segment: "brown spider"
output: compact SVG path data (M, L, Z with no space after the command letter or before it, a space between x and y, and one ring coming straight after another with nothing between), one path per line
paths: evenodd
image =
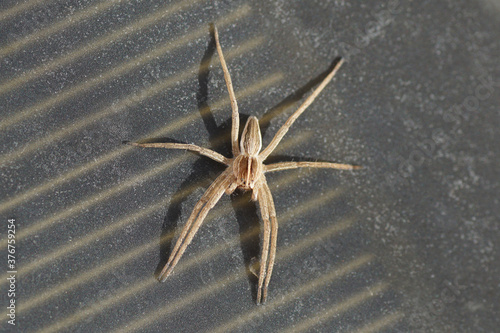
M359 166L324 162L283 162L266 165L262 164L274 150L294 122L314 100L335 75L343 61L339 61L321 83L305 101L289 118L279 130L267 147L261 151L262 141L259 123L256 117L252 116L248 119L238 143L239 125L239 117L238 108L229 72L219 42L218 32L215 27L214 32L217 51L219 56L230 98L232 110L232 120L231 139L233 158L228 158L214 151L191 144L173 143L129 143L134 146L145 147L175 149L183 149L199 153L227 166L226 170L215 180L195 206L177 241L167 262L158 277L161 282L165 281L176 265L210 210L214 207L224 192L229 195L237 188L247 191L252 189L252 201L258 201L262 218L264 224L263 245L260 261L260 268L256 304L265 303L267 295L267 290L271 276L276 254L277 232L278 226L273 199L264 174L270 172L301 167L328 168L347 170L360 168Z

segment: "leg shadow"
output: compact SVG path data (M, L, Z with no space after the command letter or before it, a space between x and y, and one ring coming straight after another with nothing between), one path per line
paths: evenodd
M252 296L256 301L258 280L254 268L259 265L254 265L260 258L260 222L259 217L256 212L257 208L256 203L251 200L251 192L244 192L237 189L231 197L232 205L235 211L239 227L240 243L248 279L251 287ZM257 275L258 273L258 266L257 268Z
M193 165L191 174L179 187L176 191L171 200L162 226L159 249L160 253L160 259L154 275L158 276L161 271L167 262L173 248L174 236L179 233L178 227L182 227L183 223L178 223L181 217L182 205L186 198L193 194L200 187L206 189L225 168L224 166L210 159L201 156ZM210 148L226 156L231 156L230 135L231 126L230 119L218 127L208 102L208 89L210 70L209 66L215 52L216 48L212 24L210 27L210 40L200 63L198 74L199 89L197 93L197 104L200 115L209 134L209 138ZM176 140L161 138L160 141L177 142ZM148 140L158 142L158 139Z
M314 78L309 81L304 85L294 92L288 96L283 100L264 114L261 118L259 122L261 128L261 132L263 137L269 126L271 119L276 117L282 113L287 109L302 99L304 95L311 91L317 85L322 82L335 66L341 59L340 57L337 57L331 64L329 68Z

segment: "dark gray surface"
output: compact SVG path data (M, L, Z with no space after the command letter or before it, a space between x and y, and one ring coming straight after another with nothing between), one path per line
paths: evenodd
M379 4L337 1L203 1L143 29L33 77L29 70L50 64L112 32L119 32L169 4L154 0L123 3L49 34L36 37L0 59L1 164L3 258L7 218L15 218L18 231L18 324L15 329L1 321L0 330L29 332L62 323L61 332L108 332L145 319L138 332L210 332L238 319L248 321L229 330L239 332L273 332L301 327L308 320L332 310L306 332L357 331L364 327L386 332L495 332L499 324L499 173L500 5L497 1L389 1ZM269 176L280 224L277 261L271 282L268 305L256 307L252 277L226 281L223 277L243 271L259 253L259 238L239 236L259 224L258 209L243 196L223 197L181 260L177 272L164 283L154 283L154 273L167 257L170 243L160 246L160 236L180 229L206 187L222 169L210 160L178 151L129 149L98 165L101 158L124 147L120 142L148 137L151 132L190 116L183 126L155 135L210 147L228 156L228 145L216 143L230 128L230 107L216 105L227 94L216 54L211 45L208 24L249 5L249 12L229 25L220 25L221 44L227 55L257 37L260 41L243 54L227 59L237 93L270 77L277 80L239 101L242 117L272 115L270 125L265 122L264 143L268 142L297 104L283 111L281 106L305 97L338 55L347 60L338 75L288 133L286 139L302 138L301 142L284 141L274 160L312 158L365 165L363 171L287 171ZM96 5L98 1L52 1L43 6L34 6L0 21L1 49ZM79 92L82 84L166 43L172 45L196 29L206 29L198 37L106 81ZM365 256L374 255L370 263L309 290L310 282ZM74 250L60 254L87 236L132 216L129 223ZM349 308L337 307L360 292L371 291L379 283L388 283L385 290ZM143 91L173 76L175 82L149 97ZM175 163L152 177L135 178L171 160ZM4 127L8 119L35 105L35 112ZM327 234L333 225L353 221L353 225L336 234ZM109 113L74 130L82 120L99 112ZM42 105L69 92L77 92L47 108ZM0 298L3 309L7 302L7 283L2 284ZM203 59L213 61L208 75L199 69ZM400 319L376 329L375 322L396 317ZM64 129L69 132L44 144L47 137ZM23 76L21 83L8 92L4 86ZM128 254L147 244L154 244L133 257ZM2 10L16 5L15 1L2 1ZM296 247L309 238L315 241L305 248ZM30 197L11 204L26 192ZM58 253L38 266L32 264ZM208 251L227 245L214 255ZM46 226L23 236L35 226Z

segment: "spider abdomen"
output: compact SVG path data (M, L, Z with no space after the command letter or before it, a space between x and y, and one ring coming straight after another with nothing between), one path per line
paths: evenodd
M263 166L258 156L251 156L244 154L237 156L233 163L233 172L238 184L238 187L245 190L249 190L253 189L258 179L262 176L263 170Z

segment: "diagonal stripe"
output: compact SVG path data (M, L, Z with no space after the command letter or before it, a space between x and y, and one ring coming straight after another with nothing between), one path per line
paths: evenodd
M0 58L19 51L24 47L32 43L38 42L42 39L47 37L55 33L63 30L82 21L109 9L115 5L120 3L120 0L104 0L97 4L92 4L72 15L68 16L63 19L58 21L44 29L40 29L28 36L24 37L5 46L0 49Z
M76 178L84 173L89 171L137 148L127 145L122 145L121 147L94 160L70 171L56 178L51 179L44 183L34 188L28 190L12 198L5 201L0 204L0 213L25 202L34 197L40 195L57 186ZM153 138L169 134L181 128L187 124L199 118L199 112L205 112L205 110L195 111L185 116L177 118L165 126L144 135L143 138ZM237 94L238 99L246 98L256 93L266 87L274 84L283 79L282 73L276 73L244 89L241 93ZM229 104L229 98L224 98L212 104L212 113L218 112Z
M81 310L49 327L45 328L42 332L50 332L61 329L74 324L89 316L97 314L119 303L123 303L125 299L134 295L139 294L152 287L158 282L152 278L145 281L142 279L132 286L132 288L128 287L105 300L94 305L82 311ZM161 317L162 319L185 307L226 287L230 284L235 283L247 276L245 268L238 271L238 272L229 274L221 278L216 282L207 286L204 286L179 300L162 309L155 317ZM326 237L330 237L337 234L341 228L342 224L346 225L348 223L340 222L337 227L333 226L319 232L312 234L296 244L283 249L278 252L277 259L281 261L287 260L308 247L319 243ZM150 316L142 322L135 321L132 325L137 326L133 329L138 329L155 319ZM237 237L232 241L237 242ZM179 269L177 269L176 276L179 272Z
M364 255L338 268L311 281L299 289L288 293L281 298L267 303L264 307L258 307L253 311L244 315L238 316L237 320L215 329L210 329L209 332L230 332L233 327L238 327L250 320L263 314L269 313L272 309L291 301L296 298L301 296L337 279L349 273L367 263L371 260L372 256L368 255ZM206 289L201 290L197 293L190 294L182 300L175 303L171 306L157 310L134 321L122 326L113 332L128 332L142 329L155 321L164 319L168 315L204 297L210 296L224 288L228 284L237 282L240 279L246 277L245 271L241 271L226 278L219 279L217 283L211 285ZM299 252L294 246L290 246L289 248L285 249L277 256L280 261Z
M25 228L19 232L17 238L20 239L24 237L28 237L49 227L62 222L67 218L81 211L104 201L122 192L126 189L131 187L135 184L149 179L155 177L164 172L187 160L190 155L185 154L161 165L151 168L142 174L134 177L127 181L123 182L118 185L98 193L85 200L81 201L62 211L33 224Z
M93 51L98 50L126 36L130 36L131 33L146 27L162 19L166 19L179 11L184 9L189 6L193 5L202 0L191 0L189 1L180 1L172 5L166 6L154 12L155 13L128 25L124 27L119 27L114 31L86 45L81 45L78 49L51 62L29 71L14 79L17 83L11 85L9 90L26 81L36 78L42 73L46 73L77 59ZM0 49L0 58L18 51L27 45L36 42L53 34L63 30L84 20L96 15L117 4L121 3L121 0L110 0L108 1L102 1L99 5L92 4L87 8L82 10L75 14L70 16L32 34L10 44Z
M282 297L271 302L266 303L264 307L260 307L256 308L252 311L240 316L238 316L234 319L219 326L219 327L210 329L209 332L226 332L233 331L237 328L259 317L272 313L272 311L293 301L293 300L315 291L322 287L370 262L374 257L371 255L363 255L340 267L318 277L300 287L297 287Z
M165 207L165 200L161 199L150 206L138 212L130 214L120 219L116 222L112 224L107 224L102 228L70 243L70 244L62 246L47 254L41 254L36 259L20 268L20 273L25 276L30 273L38 267L48 264L48 263L90 244L98 239L101 239L113 233L117 230L122 229L134 223L138 219L151 214ZM170 203L171 204L184 198L197 188L203 185L200 183L191 186L176 194L172 199ZM275 186L291 184L294 181L298 180L298 172L291 173L286 177L282 177L279 181L271 184ZM288 140L286 145L293 145L301 142L312 134L303 133L307 135L300 136L300 139ZM7 283L6 276L0 280L0 285ZM224 214L221 212L218 216Z
M53 144L54 142L74 133L94 123L114 114L119 110L132 107L153 96L193 76L193 72L201 66L196 65L188 68L188 69L177 75L161 81L137 93L127 97L115 104L108 105L100 110L79 120L72 120L68 125L61 125L62 129L54 132L44 137L26 145L18 149L3 155L0 159L0 165L13 162L29 154L37 151L48 145ZM235 50L227 54L229 59L244 53L250 49L255 47L262 42L262 38L256 38L243 44ZM52 101L58 100L62 97L66 98L64 93L55 97ZM75 90L71 90L67 93L75 94ZM208 61L204 65L208 68L210 61Z
M137 220L165 208L165 200L161 199L150 206L138 212L130 214L120 219L116 222L112 224L106 224L103 228L89 234L66 245L61 246L50 253L43 254L39 254L37 258L31 262L24 265L19 270L21 275L25 276L40 267L89 245L93 242L108 236L118 230L126 227L132 224ZM286 141L281 147L285 149L289 146L296 145L307 140L313 134L305 132L298 136ZM187 188L180 192L175 194L170 203L176 202L184 198L188 195L195 189L203 185L200 183ZM273 182L271 185L275 186L280 184L284 185L289 184L298 179L298 172L294 173L290 173L286 178L282 178L277 182ZM7 274L0 279L0 285L7 283Z
M18 112L14 115L0 122L0 130L12 125L29 117L35 113L44 111L79 94L90 90L110 80L133 70L148 63L165 54L183 46L207 33L206 27L202 27L182 37L171 40L152 50L96 76L81 83L60 92L55 96L47 99L39 103ZM250 10L247 6L243 6L217 22L222 26L229 24L249 14ZM13 89L22 83L26 81L26 78L19 77L0 85L0 91L4 93ZM37 73L31 73L31 77L36 77L51 71L46 65L45 67L35 69ZM184 73L187 75L192 75L192 69ZM142 95L138 94L136 98ZM128 31L128 29L123 30Z
M65 221L65 219L104 201L122 192L138 183L146 181L159 175L169 169L178 165L187 160L189 155L186 154L156 166L149 169L145 172L133 177L130 179L117 185L96 194L55 214L33 224L19 231L17 238L20 240L31 236L49 227L53 227Z
M16 5L7 9L3 10L5 11L0 12L0 21L6 20L11 18L20 14L21 12L26 11L34 7L41 5L46 5L55 0L46 0L42 2L43 1L37 0L30 0L32 1L27 1Z
M379 282L379 283L353 295L344 301L334 305L327 310L309 317L305 320L297 324L292 328L285 330L287 333L310 332L312 327L335 316L345 312L359 305L382 292L389 287L389 283L385 282Z
M354 333L370 333L377 332L388 327L389 326L394 324L404 317L404 315L400 312L394 312L394 313L384 316L371 323L368 324L354 331L351 332Z
M97 277L102 274L108 273L114 268L124 264L152 250L157 247L157 242L151 240L150 242L135 248L128 252L123 254L116 258L111 260L107 260L105 265L99 266L61 284L56 288L51 288L37 296L31 298L19 306L18 311L21 312L26 311L45 302L54 297L74 288L79 285ZM198 256L184 262L181 262L176 269L176 273L192 266L198 262ZM206 222L214 219L214 216L221 216L231 211L231 207L221 207L213 214L209 215ZM227 243L240 241L240 236L235 236L232 240L217 247L217 251L213 250L211 256L222 253L227 247ZM310 202L306 202L296 207L290 216L294 216L298 212L304 212L303 205L313 209L318 206L311 206ZM322 197L327 201L339 195L339 191L331 191ZM255 231L251 230L241 236L242 238L252 237ZM174 235L172 233L163 237L162 242L168 241L172 239ZM288 218L280 218L279 220L281 225L291 220ZM286 181L288 178L282 178Z

